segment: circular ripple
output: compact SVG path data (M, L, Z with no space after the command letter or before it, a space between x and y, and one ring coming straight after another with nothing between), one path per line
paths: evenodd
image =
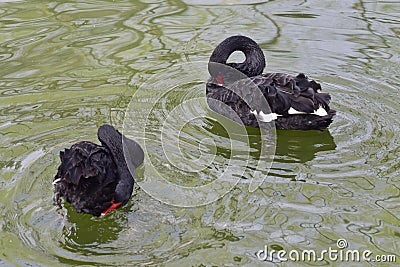
M35 262L30 262L27 258L22 261L27 265L41 263L50 266L54 265L54 260L66 264L92 264L100 262L104 265L125 265L137 261L142 263L150 260L151 256L147 260L142 255L152 253L155 248L166 249L171 252L173 244L168 243L174 236L164 236L154 237L154 233L159 231L167 233L174 231L175 224L172 212L164 208L157 202L153 201L144 194L137 196L133 194L131 202L116 212L104 218L99 218L86 214L77 213L68 203L63 203L61 209L54 205L52 200L54 189L52 183L59 161L59 151L75 141L70 141L56 146L45 151L38 151L27 156L24 164L18 173L17 181L14 185L13 192L6 209L2 210L2 216L5 222L2 229L8 232L10 236L15 235L26 252L29 251L31 257L35 258ZM6 249L2 251L12 259L20 258L16 251ZM158 219L165 218L165 223L160 225Z
M213 202L225 195L244 177L251 178L249 190L254 191L263 181L271 163L275 150L273 125L260 132L258 146L252 146L246 128L242 125L226 119L213 113L207 106L215 100L207 100L204 94L207 75L206 62L176 65L154 76L141 85L133 97L126 112L124 124L124 134L142 144L146 156L143 179L137 179L141 188L155 198L165 203L177 206L191 207L203 205ZM125 150L125 154L129 166L131 155ZM231 110L230 114L235 115L233 120L240 121L239 117ZM258 87L252 88L248 85L250 90L259 91ZM219 135L215 130L219 130L224 135ZM230 107L222 103L229 111ZM244 75L238 71L238 75ZM258 152L258 156L253 156Z

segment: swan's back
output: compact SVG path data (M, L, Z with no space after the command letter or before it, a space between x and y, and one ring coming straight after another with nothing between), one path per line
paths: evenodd
M77 212L83 212L92 214L96 216L100 216L101 212L108 208L111 204L115 189L119 179L117 169L109 150L105 147L89 142L84 141L73 145L70 148L60 152L61 163L55 178L55 185L56 199L58 202L60 197L64 197L66 201L76 208Z

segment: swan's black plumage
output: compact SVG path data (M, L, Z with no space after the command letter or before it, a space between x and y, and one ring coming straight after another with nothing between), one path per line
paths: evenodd
M83 141L72 145L70 149L66 149L60 152L61 163L54 179L55 191L55 200L58 204L61 197L74 206L78 212L82 212L99 216L114 203L118 203L125 204L129 199L133 191L134 179L127 166L123 152L123 137L124 143L131 153L135 153L134 161L131 165L135 168L143 162L144 153L137 143L125 137L113 127L109 125L102 125L98 131L98 137L102 145L98 145L91 142Z
M320 92L321 88L320 84L310 79L303 74L293 75L282 73L262 73L265 66L265 58L263 52L256 42L246 36L233 36L228 38L216 47L210 58L208 69L211 77L206 86L206 93L208 98L220 101L208 101L211 109L225 116L232 118L228 113L230 112L228 106L237 114L246 126L260 127L254 112L256 109L258 114L261 110L265 114L273 115L276 127L280 129L297 129L301 130L322 129L329 126L335 113L329 106L330 94ZM235 51L242 51L246 57L245 61L241 63L227 63L227 59Z

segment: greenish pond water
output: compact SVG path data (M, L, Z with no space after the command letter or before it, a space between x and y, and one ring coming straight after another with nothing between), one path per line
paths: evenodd
M270 249L290 251L337 249L337 239L346 239L349 250L370 250L375 255L395 255L400 262L400 197L399 150L400 26L400 3L396 1L296 1L194 0L172 1L88 1L82 2L20 1L0 1L0 266L61 266L65 265L108 266L273 266L313 265L391 266L395 263L359 262L344 263L327 258L321 261L281 262L278 257L264 261L257 258L257 252L266 246ZM264 181L256 191L249 192L251 173L240 171L247 166L251 170L260 158L260 143L258 130L250 129L252 154L250 160L238 152L231 163L231 176L238 179L237 185L221 198L207 205L185 208L160 202L138 186L128 205L102 219L77 213L67 204L61 209L52 204L53 181L59 162L59 151L80 140L96 141L97 127L109 122L120 129L128 125L130 137L148 145L146 164L138 173L138 179L147 179L149 164L155 165L159 174L172 182L193 186L206 184L221 175L228 160L233 154L227 133L216 121L192 117L207 110L203 102L188 101L180 115L181 121L192 121L187 125L174 124L174 117L163 131L166 137L173 136L183 129L182 144L184 159L171 142L164 147L180 170L165 163L159 147L160 125L171 108L190 99L204 97L208 58L217 44L227 37L236 34L248 35L259 43L266 54L268 71L303 72L322 83L323 90L332 96L332 108L339 111L328 131L277 131L275 156L270 171L261 171ZM193 71L193 83L174 89L155 106L147 135L140 137L141 112L152 99L170 89L150 82L164 79L169 83L183 85L190 77L190 70L182 74L177 66L195 64L201 67ZM195 153L200 154L201 164L212 158L214 162L193 176L197 169ZM162 193L174 197L175 192L166 190Z

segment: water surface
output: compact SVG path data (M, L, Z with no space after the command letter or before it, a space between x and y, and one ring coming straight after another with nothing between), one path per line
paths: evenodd
M0 266L117 265L216 266L272 266L278 263L257 260L256 253L266 245L270 248L289 250L313 249L317 251L336 246L336 239L346 238L349 249L370 250L375 254L394 254L400 260L399 159L400 5L397 1L246 1L242 0L198 1L95 1L58 3L54 2L2 1L0 5L0 209ZM59 210L52 202L53 187L51 183L59 163L58 152L80 140L96 141L96 129L106 122L123 129L126 109L140 113L140 104L132 110L131 98L149 79L166 72L172 74L167 78L179 82L187 78L174 71L179 64L207 61L214 47L225 38L235 34L242 34L254 38L266 53L268 71L303 72L321 83L324 91L332 95L332 107L339 112L329 129L321 132L277 131L275 157L270 171L263 172L265 180L257 190L249 192L250 172L240 173L241 167L232 171L240 178L236 186L222 198L208 205L192 208L177 207L159 202L138 187L128 204L123 208L102 219L76 213L69 205ZM193 120L183 131L183 149L187 152L185 162L193 162L195 153L216 154L215 164L182 182L193 186L207 183L224 171L224 164L236 150L230 147L225 130L215 120ZM191 86L177 88L156 107L154 115L163 115L171 107L194 97L204 96L203 88L197 80ZM178 171L165 164L156 147L150 147L149 158L160 165L159 172L178 184L181 176L167 175ZM188 105L180 119L189 120L195 111L204 111L205 105ZM152 129L146 137L149 143L157 144L159 120L153 119ZM134 101L145 103L164 88L156 87ZM254 151L253 160L257 160L258 131L249 129ZM300 265L341 265L328 259L320 262L296 263ZM166 136L174 136L180 129L172 122L165 130ZM248 158L238 156L234 166L246 166ZM135 129L131 124L131 134L143 143ZM213 151L211 138L219 142L219 148ZM182 164L183 167L196 169L198 165ZM198 147L193 146L200 140L205 141ZM179 155L171 154L179 162ZM355 262L352 266L366 266Z

